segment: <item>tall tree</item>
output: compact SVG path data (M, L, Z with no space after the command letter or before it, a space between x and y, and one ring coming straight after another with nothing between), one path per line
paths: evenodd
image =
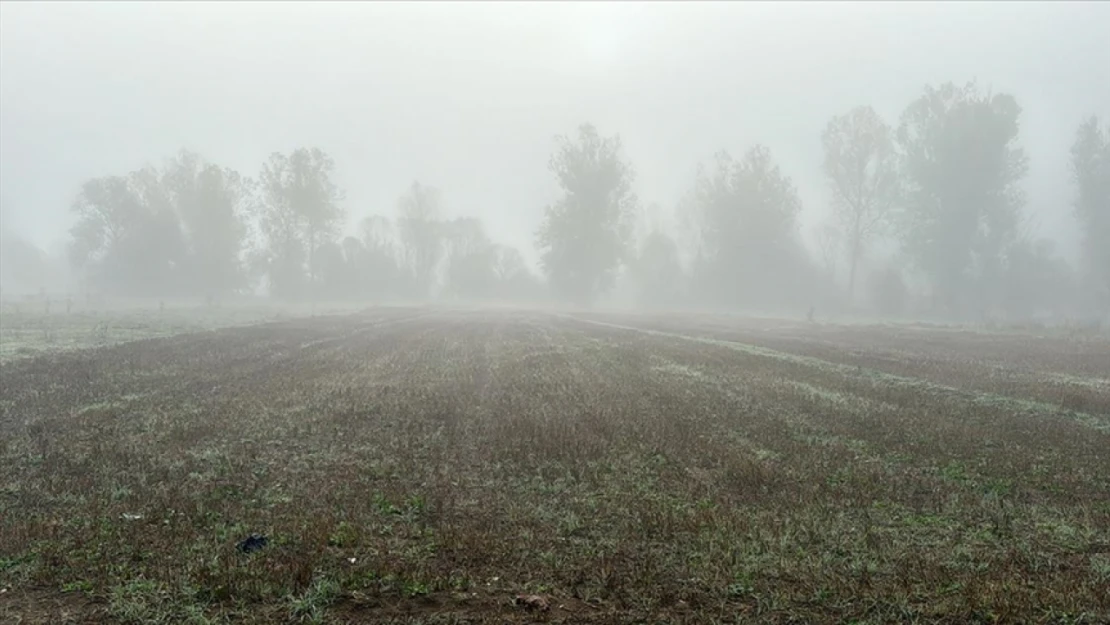
M261 263L265 264L271 294L284 299L296 299L302 296L307 282L304 264L307 257L306 246L301 225L301 218L287 189L291 179L288 158L275 152L263 166L260 175L260 202L258 223L265 242L265 256Z
M1082 231L1083 263L1088 284L1099 291L1094 298L1104 311L1110 310L1110 125L1102 126L1096 117L1091 117L1080 125L1071 152L1071 167L1078 192L1074 206L1076 215Z
M1028 170L1028 160L1023 149L1017 145L1020 109L1012 95L982 93L973 82L961 87L948 83L936 88L926 87L924 94L906 108L896 135L902 156L907 194L900 228L906 253L930 279L935 293L950 312L968 312L969 304L985 307L998 302L1005 250L1018 239L1024 197L1018 184Z
M163 177L163 183L180 217L188 243L188 273L192 288L209 296L224 294L245 286L246 276L243 255L247 232L247 216L253 200L254 183L234 170L206 162L196 154L183 150L169 162Z
M370 215L362 219L359 225L360 236L364 245L368 249L380 250L384 254L396 260L398 251L394 224L389 218L381 215Z
M536 301L542 297L543 286L527 265L522 254L517 248L504 245L494 245L493 254L494 295L506 301Z
M318 148L299 148L289 155L273 153L260 174L262 209L261 227L270 247L272 268L278 273L271 275L271 283L286 295L297 293L307 284L311 290L316 281L315 252L326 242L333 242L345 215L339 205L343 198L343 193L332 180L335 165L331 157Z
M416 289L422 299L428 297L435 284L436 271L443 257L445 250L443 238L444 230L441 220L442 209L440 192L436 188L423 185L415 180L407 192L398 201L398 226L407 266L415 279Z
M679 258L678 247L674 240L661 230L655 230L646 236L637 256L630 267L636 288L636 301L639 306L650 308L663 308L676 306L681 298L686 279Z
M537 232L543 269L555 294L580 305L587 305L612 288L618 268L625 257L637 199L631 187L634 177L632 166L623 158L621 137L602 137L592 124L579 126L576 140L563 136L558 139L559 145L549 162L549 169L556 175L564 196L545 210L544 220Z
M502 245L494 245L494 259L493 266L495 279L501 282L508 282L518 275L523 273L527 273L528 269L523 257L518 248Z
M494 247L485 232L480 220L473 217L462 217L446 223L446 239L449 250L447 278L448 291L455 296L472 299L487 298L492 294L495 280L494 267Z
M890 128L871 107L861 106L829 120L822 137L824 152L824 170L832 192L832 205L836 222L840 229L848 261L848 289L849 299L854 296L858 265L870 240L884 229L900 195L898 161Z
M698 233L698 247L695 269L698 286L702 296L716 304L731 306L741 305L780 306L797 297L790 289L805 289L796 283L801 276L804 253L796 233L796 217L802 206L792 181L774 162L768 148L758 145L750 149L739 162L725 152L716 154L716 169L710 172L700 165L693 195L686 209L692 213L690 219Z
M1074 303L1074 271L1067 263L1055 254L1051 240L1022 236L1006 252L1006 270L1001 282L1002 301L1005 310L1009 315L1027 319L1039 313L1048 313L1056 315L1065 315L1071 312L1070 304Z
M71 230L70 258L75 267L82 269L100 262L110 251L120 245L129 230L133 228L144 209L132 188L126 176L109 176L90 180L84 183L70 209L76 214L76 222Z
M836 221L830 220L813 227L814 237L817 248L817 253L821 268L825 275L825 279L832 283L835 283L837 271L838 258L843 247L843 234L839 225Z
M356 301L372 295L371 288L372 284L364 275L366 252L364 245L358 238L349 236L340 241L324 241L317 250L316 257L319 270L319 293L331 301Z
M407 289L410 285L402 283L403 276L399 264L397 245L392 222L386 216L372 215L363 219L360 225L360 231L362 247L362 257L358 264L366 286L368 296L372 299L380 301L386 297L409 294Z
M84 184L72 207L78 220L71 230L70 257L75 267L87 271L90 279L107 289L128 295L164 295L183 292L181 277L185 262L185 240L178 217L155 169L148 167L123 176L113 176L90 180Z

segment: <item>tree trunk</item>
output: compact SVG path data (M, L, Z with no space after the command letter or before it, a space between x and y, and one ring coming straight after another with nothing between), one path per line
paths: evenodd
M865 236L862 225L863 211L861 207L857 206L855 210L854 218L852 228L850 235L850 259L848 295L848 300L849 306L854 306L855 300L855 286L858 263L862 252Z
M860 254L860 244L857 237L851 248L850 259L848 291L849 299L849 305L853 305L855 296L855 285L858 261Z
M315 229L310 225L308 231L308 296L314 308L316 297L316 293L317 289L316 285L315 268Z

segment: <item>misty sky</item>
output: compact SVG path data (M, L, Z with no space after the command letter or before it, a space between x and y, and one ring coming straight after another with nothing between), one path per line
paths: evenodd
M4 225L55 251L66 240L70 203L83 180L160 163L183 146L254 177L270 152L317 145L334 156L351 223L372 212L394 216L396 199L414 179L441 188L448 214L478 214L496 240L517 245L533 260L532 234L558 189L546 167L555 134L572 133L579 122L593 121L605 135L620 132L639 175L636 188L642 199L671 209L692 184L696 165L723 147L738 156L755 142L766 143L803 194L805 228L822 216L827 198L821 174L820 133L830 116L869 103L892 123L926 83L978 79L985 86L1014 94L1024 109L1022 140L1030 155L1029 209L1043 233L1068 244L1073 235L1066 156L1078 124L1086 115L1110 116L1110 2L837 4L831 3L613 3L272 3L4 2L0 7L0 193L5 204Z

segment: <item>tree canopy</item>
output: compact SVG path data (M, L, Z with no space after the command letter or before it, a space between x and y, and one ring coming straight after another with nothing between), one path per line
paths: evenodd
M613 287L617 271L626 257L628 240L633 218L638 202L632 186L635 176L632 166L623 156L620 136L603 137L592 124L579 126L576 138L560 137L558 146L549 163L549 168L556 177L562 190L562 197L544 210L544 220L537 233L543 269L554 294L578 305L589 305Z
M897 133L907 193L902 212L901 237L908 255L927 276L940 303L955 314L992 305L997 299L1007 248L1018 240L1025 195L1019 185L1028 170L1028 158L1018 143L1020 107L1009 94L982 93L974 82L963 86L947 83L938 87L929 86L903 113Z

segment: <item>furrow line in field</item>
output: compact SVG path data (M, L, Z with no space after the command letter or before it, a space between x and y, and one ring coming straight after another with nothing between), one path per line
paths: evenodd
M1110 416L1098 415L1064 409L1048 403L996 394L967 390L931 382L917 378L892 374L878 370L832 362L815 357L784 352L742 342L683 334L578 317L573 315L559 315L571 320L598 326L656 336L683 340L732 349L743 353L837 372L845 377L875 382L882 382L934 392L938 392L967 400L974 404L1003 404L1016 411L1033 412L1070 418L1084 425L1101 432L1110 433Z

